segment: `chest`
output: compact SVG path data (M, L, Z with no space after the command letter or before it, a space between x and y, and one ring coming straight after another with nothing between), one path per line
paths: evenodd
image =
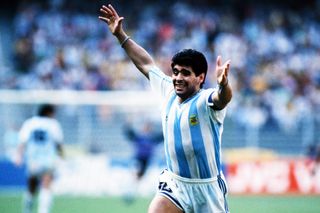
M209 112L204 102L203 104L200 99L196 99L182 104L178 104L177 102L173 102L166 112L163 116L163 121L166 127L173 130L178 131L182 134L190 134L190 132L199 131L203 126L210 125L210 119Z

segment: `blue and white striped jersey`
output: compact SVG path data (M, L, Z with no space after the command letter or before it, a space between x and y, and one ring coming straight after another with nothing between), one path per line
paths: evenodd
M161 95L163 104L162 113L162 122L165 142L164 142L167 165L168 169L177 175L188 178L203 179L215 177L219 175L221 171L221 137L223 129L223 122L226 110L214 110L209 106L213 106L211 95L218 90L214 89L201 89L197 94L180 104L177 99L173 86L172 79L155 67L149 72L150 84L154 91Z

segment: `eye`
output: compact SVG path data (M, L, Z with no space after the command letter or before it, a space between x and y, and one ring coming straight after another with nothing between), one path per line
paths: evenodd
M191 74L192 73L188 70L183 69L183 70L180 71L183 76L190 76Z
M176 69L173 70L173 75L177 76L179 73L180 72Z
M184 76L186 77L191 75L193 73L191 71L184 69L180 70L176 69L173 69L172 71L174 76L175 75L176 76L180 73Z

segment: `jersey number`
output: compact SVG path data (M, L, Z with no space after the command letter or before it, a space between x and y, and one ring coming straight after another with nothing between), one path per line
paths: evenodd
M168 186L166 182L160 182L158 188L160 190L165 191L171 193L172 191L170 187Z
M40 144L45 144L47 141L47 132L43 130L39 129L38 130L34 130L32 134L32 137L35 143Z

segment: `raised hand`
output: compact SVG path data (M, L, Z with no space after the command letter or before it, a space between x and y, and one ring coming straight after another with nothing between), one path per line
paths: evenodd
M216 66L215 70L217 77L217 83L222 86L224 86L228 84L228 75L230 67L230 60L227 60L222 66L222 61L221 56L218 56L216 62Z
M116 11L112 6L111 4L108 4L108 6L103 5L100 9L100 10L102 14L103 15L99 16L99 19L107 23L110 30L113 35L115 35L119 34L122 29L122 19L123 21L124 17L119 17L118 13Z

